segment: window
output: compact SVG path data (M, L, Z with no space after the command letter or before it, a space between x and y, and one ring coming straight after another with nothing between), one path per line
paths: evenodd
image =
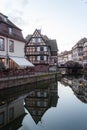
M46 55L45 57L44 55L44 61L48 60L47 59Z
M35 37L36 38L32 38L32 42L34 43L38 43L41 42L41 38Z
M40 56L37 56L37 60L40 61Z
M0 23L0 32L2 29L2 23Z
M41 42L41 38L37 38L37 42Z
M32 42L35 43L35 38L32 38Z
M41 111L39 110L40 111L36 110L33 110L32 113L34 115L41 115Z
M40 51L44 51L44 49L42 45L40 48Z
M40 56L40 60L43 61L44 60L44 56L42 56L44 55Z
M7 21L7 17L4 17L3 15L3 19L6 23Z
M4 124L4 112L3 112L1 113L0 114L0 125Z
M14 108L13 107L9 109L9 118L10 120L14 119Z
M9 52L14 52L14 41L10 40L9 43Z
M9 34L12 35L13 33L13 29L9 27L8 30L9 28Z
M40 97L47 97L47 93L45 92L37 92L37 96Z
M44 47L44 51L47 51L47 47Z
M46 60L46 56L42 55L40 56L38 56L37 59L38 61L42 61Z
M39 52L40 51L40 47L37 47L37 51Z
M46 107L47 106L47 102L43 100L41 100L37 102L37 106L40 107L38 106L42 107Z
M0 38L0 51L4 51L5 50L4 39L2 38Z

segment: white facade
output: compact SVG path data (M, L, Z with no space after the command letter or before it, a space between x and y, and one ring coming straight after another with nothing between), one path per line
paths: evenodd
M23 42L11 39L1 36L0 37L1 38L3 38L4 39L5 49L4 51L0 51L0 56L5 56L6 58L6 55L11 56L24 57L24 49L25 43ZM12 52L9 51L9 42L10 40L14 42L14 51Z
M0 58L2 58L2 61L6 67L7 68L9 68L9 63L6 62L7 58L14 57L18 57L16 58L20 57L18 58L23 57L24 57L24 49L25 43L17 40L11 39L6 37L0 36L0 38L3 38L4 42L4 50L0 51ZM12 41L13 43L13 49L12 47L13 51L10 50L10 46L9 42Z

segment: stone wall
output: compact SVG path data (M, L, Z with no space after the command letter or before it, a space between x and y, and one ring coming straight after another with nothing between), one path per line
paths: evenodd
M54 75L53 73L47 74L49 73L45 73L43 74L31 75L30 77L29 75L23 76L19 76L13 77L1 78L0 81L0 89L4 89L16 86L25 85L23 84L28 84L31 83L29 84L36 82L43 81L47 80L52 79L54 78L54 80L56 76L54 72Z

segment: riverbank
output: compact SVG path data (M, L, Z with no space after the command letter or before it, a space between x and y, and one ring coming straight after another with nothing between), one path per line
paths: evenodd
M13 87L22 85L27 84L36 83L40 81L50 80L53 79L57 80L58 77L61 77L61 74L57 72L52 72L48 73L36 73L29 75L16 76L12 77L10 76L9 78L9 76L2 78L0 78L0 89L5 89Z

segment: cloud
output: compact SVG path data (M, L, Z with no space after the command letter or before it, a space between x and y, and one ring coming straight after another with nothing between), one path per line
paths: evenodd
M16 1L12 0L1 0L0 3L0 7L4 9L4 10L7 9L5 10L10 10L11 12L11 9L19 9L20 11L20 9L24 11L24 10L29 3L29 0L14 0Z
M23 26L21 25L27 24L27 19L25 18L26 16L27 8L29 4L29 0L14 0L16 1L12 0L1 0L0 3L0 12L7 16L8 16L9 19L18 26L21 27Z
M27 6L29 4L29 0L19 0L19 1L23 6Z

